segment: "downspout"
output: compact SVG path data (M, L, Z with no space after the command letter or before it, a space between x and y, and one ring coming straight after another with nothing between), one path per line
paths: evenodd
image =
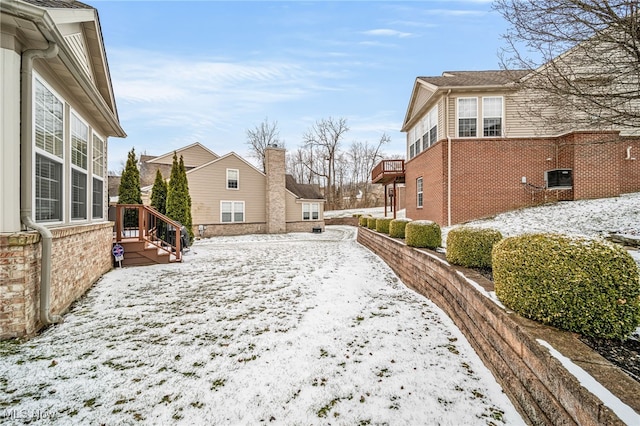
M25 189L31 185L32 137L32 82L33 60L37 58L48 58L55 57L58 53L58 45L50 41L48 46L45 50L33 49L26 50L22 53L21 70L21 133L20 141L21 147L21 187L25 188L20 192L22 196L20 217L23 224L28 228L34 229L40 234L42 243L41 260L40 295L40 320L43 325L47 325L62 322L62 318L58 315L51 315L50 308L51 275L52 265L52 234L49 229L34 222L32 218L32 191Z
M448 119L449 111L449 96L451 92L451 89L449 89L446 95L445 102L445 128L447 139L447 226L451 226L451 175L452 167L451 144L451 139L449 131L449 123Z

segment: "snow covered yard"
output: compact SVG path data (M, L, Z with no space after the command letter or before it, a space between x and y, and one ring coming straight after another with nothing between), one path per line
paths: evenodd
M196 243L183 264L117 269L107 274L65 317L65 321L24 344L0 343L0 423L21 424L33 419L38 424L322 424L524 424L520 416L452 321L431 302L407 289L381 260L355 242L354 227L328 227L324 234L257 235L204 240Z

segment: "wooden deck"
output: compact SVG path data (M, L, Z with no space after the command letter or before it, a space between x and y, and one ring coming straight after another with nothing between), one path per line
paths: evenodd
M372 183L377 184L382 184L387 185L391 183L405 183L405 175L404 160L383 160L373 168L371 176Z

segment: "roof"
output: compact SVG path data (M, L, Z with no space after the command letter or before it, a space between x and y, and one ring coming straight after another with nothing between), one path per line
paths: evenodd
M489 86L497 86L504 85L515 82L529 73L529 71L523 70L490 70L488 71L445 71L441 76L425 77L418 77L418 80L428 83L439 88L446 87L466 87Z
M39 7L53 8L84 9L94 9L93 7L78 1L72 0L21 0L23 1Z
M286 176L286 181L285 185L287 190L291 192L299 198L304 199L323 199L323 197L319 190L319 188L317 185L307 184L301 184L296 182L295 178L291 175L287 174Z

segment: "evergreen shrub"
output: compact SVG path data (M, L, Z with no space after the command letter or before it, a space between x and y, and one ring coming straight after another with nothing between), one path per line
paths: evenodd
M359 217L358 220L359 225L363 227L367 227L368 222L368 218L371 216L363 215Z
M434 222L426 220L420 220L418 221L412 221L408 223L405 228L405 241L407 245L413 247L434 249L440 246L442 241L441 238L441 230L438 224Z
M466 267L487 268L491 268L492 264L492 250L494 245L502 239L502 235L498 230L480 228L464 227L459 227L449 231L446 242L446 257L447 261L453 264Z
M376 221L377 219L372 217L368 217L367 220L367 228L374 230L376 229Z
M549 234L528 234L504 239L495 245L493 251L493 274L497 296L506 306L523 316L555 327L592 337L626 339L640 324L640 272L632 257L621 247L600 241Z
M389 225L392 220L391 218L378 218L376 221L376 231L382 233L389 234Z
M412 220L407 218L401 218L399 219L395 219L390 222L389 227L389 233L390 237L397 238L405 238L405 231L406 225Z

